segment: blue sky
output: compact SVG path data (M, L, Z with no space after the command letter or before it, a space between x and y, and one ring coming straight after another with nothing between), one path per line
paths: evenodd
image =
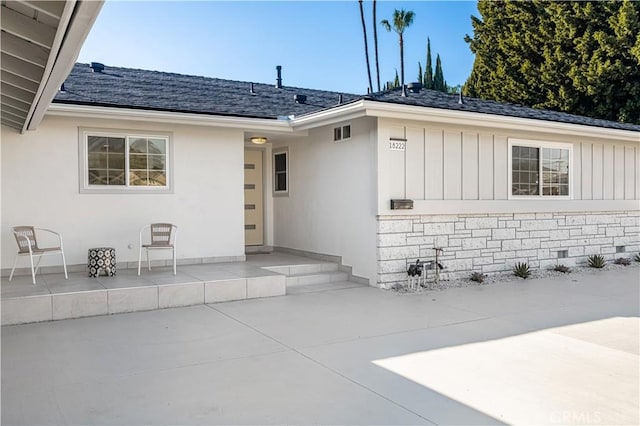
M147 69L272 84L275 80L275 65L282 65L284 85L364 94L368 85L358 1L232 1L194 1L190 2L146 1L135 2L107 0L80 53L79 62L101 62L106 65ZM475 1L378 1L377 20L390 19L394 9L413 10L416 14L413 25L405 31L405 82L416 81L418 61L425 62L427 36L431 39L434 66L436 53L440 53L446 80L450 85L463 84L472 69L473 56L464 40L465 33L472 35L470 15L478 15ZM398 36L378 26L379 52L382 82L393 79L399 64ZM374 74L371 1L364 1L372 67Z

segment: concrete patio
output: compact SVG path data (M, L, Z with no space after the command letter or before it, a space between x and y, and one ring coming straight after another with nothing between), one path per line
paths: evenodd
M2 424L418 424L639 424L639 286L638 267L621 270L538 280L524 280L411 295L401 295L365 286L300 293L286 296L2 327Z
M188 265L180 266L175 276L170 267L153 267L149 272L145 267L139 277L136 269L119 269L115 277L101 276L89 279L87 272L70 273L67 280L62 273L38 275L34 286L29 275L16 276L11 282L6 276L1 278L2 325L7 325L132 312L228 301L278 296L291 293L358 286L358 284L346 282L350 274L341 270L336 262L326 261L285 253L249 254L246 261Z

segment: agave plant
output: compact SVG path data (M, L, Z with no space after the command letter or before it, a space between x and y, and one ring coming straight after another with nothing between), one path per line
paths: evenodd
M571 270L568 266L560 264L554 267L554 270L558 272L566 273L570 273L571 271Z
M470 277L470 280L475 282L482 283L484 280L486 276L484 274L477 272L473 272Z
M524 262L520 263L518 263L514 266L513 270L513 274L524 279L528 278L531 274L528 264Z
M627 266L631 264L631 262L629 259L620 257L615 260L614 263L620 265Z
M634 259L636 262L640 262L640 253L638 254L636 254L634 258Z
M599 255L592 255L588 257L588 263L590 267L601 269L602 268L606 265L606 261L603 256Z

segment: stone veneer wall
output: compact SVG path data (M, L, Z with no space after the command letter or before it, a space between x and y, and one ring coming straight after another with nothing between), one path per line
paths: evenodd
M434 246L444 248L441 262L445 267L443 279L453 279L467 277L474 271L490 274L510 271L516 262L527 262L532 269L548 268L559 263L569 266L586 262L587 255L600 254L609 259L640 251L640 210L610 212L499 214L486 214L378 216L377 229L378 286L387 287L395 283L407 283L407 265L418 260L434 260ZM559 250L568 250L568 258L558 259ZM616 246L625 246L625 254L616 254Z

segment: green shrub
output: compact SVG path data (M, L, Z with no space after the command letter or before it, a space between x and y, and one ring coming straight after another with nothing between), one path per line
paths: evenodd
M627 266L631 264L631 262L629 259L620 257L615 260L614 263L620 265Z
M554 268L555 271L565 273L570 273L571 271L572 270L568 267L564 265L560 264L561 265L556 265Z
M470 280L475 282L482 283L484 280L486 276L484 274L477 272L473 272L470 277Z
M528 264L523 262L524 263L518 263L514 266L513 271L514 275L522 278L525 279L529 277L531 273Z
M588 257L588 263L590 267L597 268L599 269L602 268L606 265L606 261L603 256L599 255L592 255Z

